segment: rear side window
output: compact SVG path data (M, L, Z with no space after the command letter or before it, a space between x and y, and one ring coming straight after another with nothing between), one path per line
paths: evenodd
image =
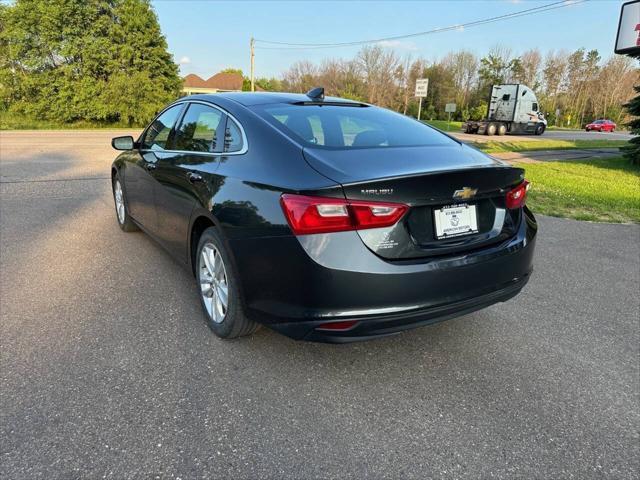
M375 107L328 105L310 105L279 104L253 107L256 112L287 135L308 145L329 148L360 148L431 145L451 145L457 143L438 131L406 116L387 110Z
M244 148L244 143L240 127L238 125L231 117L227 117L227 122L225 134L224 147L224 152L232 153L240 151Z
M223 116L221 111L203 104L193 103L189 105L179 127L176 129L174 150L202 152L215 152L220 151L219 139L218 131L220 127Z
M154 120L145 133L143 141L143 149L162 150L166 149L169 136L176 121L178 116L182 109L182 105L176 105L166 110Z

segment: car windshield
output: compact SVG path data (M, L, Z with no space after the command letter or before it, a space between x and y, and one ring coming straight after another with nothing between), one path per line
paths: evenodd
M315 105L278 104L256 106L255 111L273 125L290 136L309 146L324 148L334 148L341 149L359 148L437 145L454 145L456 142L433 128L406 116L381 108L356 105L337 105L333 104Z

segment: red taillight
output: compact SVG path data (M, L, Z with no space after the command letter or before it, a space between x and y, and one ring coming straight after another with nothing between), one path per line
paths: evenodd
M392 203L355 201L331 198L306 196L293 194L283 194L281 198L281 205L291 228L296 235L335 232L360 229L379 228L393 225L398 222L408 209L408 205Z
M359 322L355 321L339 321L337 322L330 322L321 324L316 327L317 330L344 331L349 330Z
M521 207L525 205L527 192L529 190L530 184L526 179L523 182L511 190L506 194L506 207L509 209L516 209Z

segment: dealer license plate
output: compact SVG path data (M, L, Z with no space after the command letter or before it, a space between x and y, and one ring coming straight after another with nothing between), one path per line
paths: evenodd
M437 239L442 239L477 233L478 231L476 205L460 204L445 207L434 210L436 233Z

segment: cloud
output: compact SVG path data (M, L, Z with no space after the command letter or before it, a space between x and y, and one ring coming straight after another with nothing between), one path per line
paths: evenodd
M389 48L414 51L417 50L417 46L412 42L396 40L384 40L376 43L383 48Z
M186 65L191 63L191 59L187 56L182 56L184 57L181 57L178 63L181 65Z

